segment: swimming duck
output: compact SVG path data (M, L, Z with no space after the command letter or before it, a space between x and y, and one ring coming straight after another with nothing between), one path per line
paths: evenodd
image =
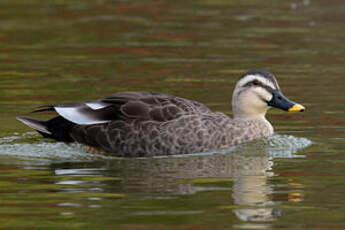
M273 127L265 117L267 110L272 107L278 108L287 111L304 111L304 107L286 98L282 93L276 79L273 74L260 70L252 70L242 75L236 85L232 97L233 119L221 112L213 112L202 103L166 94L153 92L122 92L113 94L103 99L77 103L70 103L42 106L34 112L55 111L57 116L47 121L41 121L26 117L17 117L17 119L37 131L45 137L52 138L58 141L69 142L78 142L123 157L154 156L160 155L183 154L212 151L226 148L246 142L264 138L273 134Z

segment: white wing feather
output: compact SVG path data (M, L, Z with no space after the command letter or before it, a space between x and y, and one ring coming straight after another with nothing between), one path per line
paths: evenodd
M92 115L93 110L91 108L85 109L85 107L54 107L56 112L61 116L70 121L77 124L82 125L100 124L109 122L109 120L103 120L97 119L97 117Z

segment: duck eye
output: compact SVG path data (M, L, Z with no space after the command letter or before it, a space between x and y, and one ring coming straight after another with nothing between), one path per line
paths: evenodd
M258 86L259 84L260 83L256 80L254 80L253 83L253 85Z

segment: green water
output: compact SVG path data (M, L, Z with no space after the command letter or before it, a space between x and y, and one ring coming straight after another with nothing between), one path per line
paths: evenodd
M178 229L182 230L203 229L337 229L345 227L345 122L344 118L345 100L344 82L345 64L344 4L340 1L312 0L279 1L273 0L218 0L172 1L156 0L138 1L26 0L0 1L0 229ZM268 117L278 133L268 140L229 149L221 152L178 157L122 159L93 155L81 146L63 144L45 140L16 120L14 116L26 114L38 105L99 98L111 93L128 90L159 91L203 102L211 108L231 115L231 98L233 87L239 75L252 68L264 69L275 73L285 95L307 107L306 113L291 114L276 110L270 111Z

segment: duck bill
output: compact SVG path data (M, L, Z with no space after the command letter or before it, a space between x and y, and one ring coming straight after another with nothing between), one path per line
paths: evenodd
M303 112L305 109L305 107L295 102L290 100L283 95L281 91L277 90L276 90L272 92L272 94L273 96L271 100L267 102L268 105L272 107L278 108L286 111L293 112Z
M287 110L290 112L303 112L305 109L305 107L300 104L297 104L297 102L294 106Z

